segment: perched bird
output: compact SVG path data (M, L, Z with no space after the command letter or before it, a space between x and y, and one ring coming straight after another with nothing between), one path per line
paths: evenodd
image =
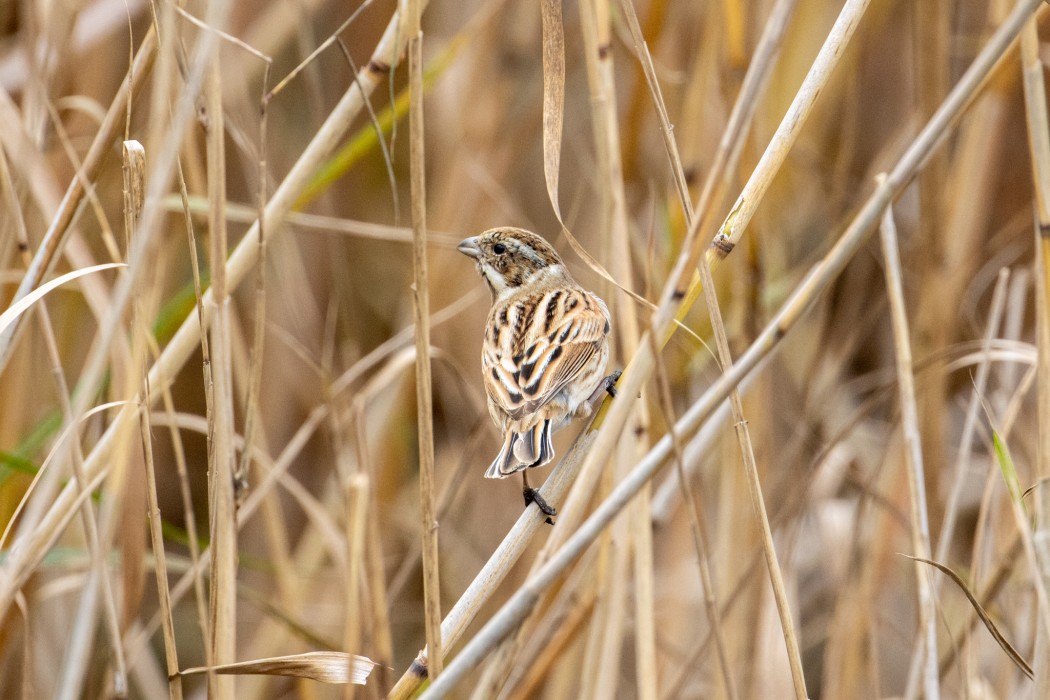
M590 415L594 404L604 391L612 392L616 377L603 375L609 352L610 313L604 301L575 283L553 247L540 236L520 228L500 227L461 241L457 250L472 258L489 287L494 300L486 322L482 352L482 369L490 417L503 434L503 447L484 475L488 478L503 478L522 471L526 507L532 501L548 516L557 514L528 483L525 469L545 465L554 458L551 434L578 416Z

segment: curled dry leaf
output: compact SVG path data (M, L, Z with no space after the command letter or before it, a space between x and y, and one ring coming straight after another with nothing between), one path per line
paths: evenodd
M206 673L210 670L219 674L242 675L270 675L306 678L325 683L365 685L370 674L376 663L366 657L331 651L319 651L240 662L209 667L194 667L178 673L183 676Z

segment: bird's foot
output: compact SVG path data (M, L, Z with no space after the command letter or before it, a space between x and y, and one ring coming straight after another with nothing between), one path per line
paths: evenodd
M547 502L540 494L538 490L530 487L525 487L522 492L524 498L526 509L531 503L535 503L540 511L547 516L545 520L547 524L553 525L555 523L550 516L557 516L557 511L551 506Z
M590 405L590 411L595 409L606 393L610 396L615 398L617 394L616 387L616 383L622 374L621 370L616 370L611 374L604 378L598 385L586 403Z

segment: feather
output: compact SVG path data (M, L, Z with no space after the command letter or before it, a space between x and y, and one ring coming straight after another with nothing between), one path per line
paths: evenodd
M548 419L526 431L521 433L511 431L507 433L502 449L485 473L485 477L491 479L504 478L527 468L541 465L550 461L554 455L552 440L552 422Z

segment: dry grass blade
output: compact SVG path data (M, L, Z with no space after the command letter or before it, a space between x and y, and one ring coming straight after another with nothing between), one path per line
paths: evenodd
M348 684L365 685L370 674L376 663L367 658L342 652L307 652L300 654L272 657L263 659L187 669L178 673L183 676L212 672L223 675L271 675L304 678L331 684Z
M1022 32L1021 49L1026 121L1031 161L1037 228L1035 233L1036 313L1036 342L1038 362L1037 387L1037 406L1038 420L1036 458L1038 479L1045 480L1050 476L1050 347L1050 213L1050 117L1048 111L1043 62L1040 58L1037 26L1034 18ZM1044 487L1037 492L1035 547L1039 556L1041 590L1050 589L1050 500L1050 489ZM1039 664L1037 694L1050 694L1050 670L1045 661ZM1037 636L1037 649L1050 649L1050 630L1040 626Z
M1037 602L1036 616L1039 626L1045 627L1044 634L1050 634L1050 595L1041 575L1040 564L1040 553L1036 548L1030 516L1023 500L1018 473L1009 449L999 430L992 430L992 439L997 462L1007 490L1012 515L1021 537L1023 548L1033 575L1033 586L1035 590Z
M1004 554L1001 561L981 591L979 598L987 602L994 601L1005 586L1022 551L1022 542L1019 532ZM971 606L972 614L967 621L963 629L963 637L961 643L952 645L939 663L939 673L943 678L959 658L959 649L967 643L980 618Z
M541 6L543 62L543 150L544 172L549 199L559 220L561 216L559 199L560 160L565 92L565 72L564 35L561 0L543 0Z
M915 392L910 336L904 297L901 264L892 205L885 210L880 230L884 261L886 285L889 298L896 356L898 390L900 395L902 431L905 438L905 462L907 466L911 512L912 545L917 557L925 561L931 550L925 475ZM925 697L933 700L940 697L937 668L937 652L936 613L934 593L926 570L918 566L916 571L920 614L920 626L925 636L923 657L925 661L923 673ZM880 175L879 181L884 180L885 175Z
M411 228L296 211L287 214L284 223L321 232L331 232L383 241L391 241L410 244L412 240ZM260 218L259 209L228 201L226 208L227 222L251 225ZM428 230L428 244L454 249L461 239L450 234ZM200 197L189 197L188 202L188 210L196 215L207 211L206 201ZM184 206L181 201L174 197L166 198L164 203L167 209L182 211Z
M9 306L0 316L0 333L11 328L30 307L50 292L66 283L95 272L121 267L126 267L125 263L106 263L72 271L59 276L35 289Z
M967 597L974 611L995 640L1015 665L1030 679L1034 679L1032 667L1019 653L1002 634L997 626L960 576L947 566L925 558L906 555L901 555L916 561L936 568L949 577Z
M655 309L649 301L627 288L602 265L579 241L566 224L560 208L559 186L565 87L564 31L560 0L544 0L541 6L543 45L543 85L544 89L543 112L543 164L548 196L556 217L561 226L561 231L574 251L590 268L604 279L642 305ZM608 125L598 121L596 125L596 135L600 143L609 136ZM604 42L600 47L596 45L588 55L595 55L608 52L609 46ZM587 14L588 10L581 6L581 13Z

